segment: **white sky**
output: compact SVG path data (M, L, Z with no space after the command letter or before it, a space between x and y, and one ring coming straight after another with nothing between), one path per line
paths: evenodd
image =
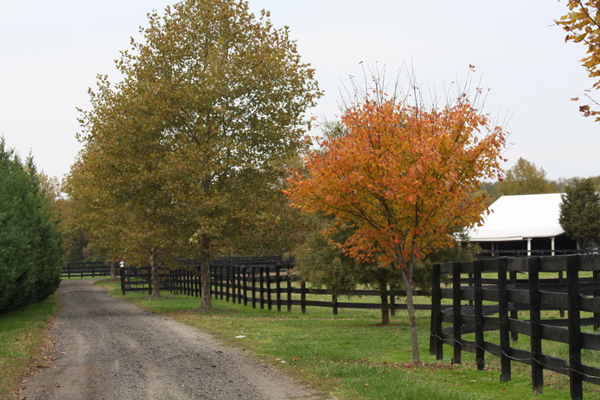
M507 170L521 156L544 168L550 178L600 175L600 125L579 115L577 103L568 101L592 85L579 61L585 55L583 46L564 42L565 33L552 22L566 12L566 1L518 0L492 1L472 0L437 0L423 1L387 0L250 0L251 9L257 14L263 8L270 11L273 24L278 27L288 24L304 61L312 64L325 95L311 114L332 119L337 112L340 88L350 75L362 76L360 62L385 65L391 78L403 62L413 65L419 80L437 88L443 95L443 85L457 79L464 80L470 63L476 66L476 78L484 88L492 88L485 109L501 117L509 115L510 142L515 143L505 154ZM154 9L162 11L170 0L45 0L15 1L1 0L0 5L0 135L23 156L32 153L38 168L50 175L61 177L67 173L81 147L74 137L79 128L77 108L89 109L88 87L95 87L96 74L107 74L117 79L113 62L129 45L129 38L137 35L139 25L147 25L146 13Z

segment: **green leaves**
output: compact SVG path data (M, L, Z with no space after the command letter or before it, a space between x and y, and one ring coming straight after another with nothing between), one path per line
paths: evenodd
M153 260L160 254L163 263L178 255L203 259L219 252L243 248L275 236L269 227L278 226L277 220L291 220L285 197L281 194L286 166L295 160L304 146L305 112L321 94L314 78L314 70L302 62L287 29L275 29L263 14L258 20L248 11L248 2L232 0L186 0L167 8L164 15L149 14L149 26L142 29L143 42L132 41L131 50L123 52L117 66L124 79L113 87L104 76L99 76L97 92L91 94L92 110L83 113L81 141L85 144L79 163L72 169L69 193L79 206L81 217L110 254L126 254L133 262L142 263L152 253ZM272 251L273 247L262 245L261 251ZM210 303L209 295L203 301Z
M49 213L50 201L45 192L41 190L39 178L31 157L23 164L13 150L6 149L4 139L0 137L0 312L13 308L43 300L57 289L60 281L60 270L62 262L62 254L60 244L60 235L57 229L57 223Z
M560 206L560 213L559 222L565 231L566 235L577 242L580 249L588 249L600 243L600 197L591 178L584 179L574 178L572 184L565 187L565 193L562 197L562 202Z
M500 196L505 195L518 195L535 194L554 193L558 192L556 184L546 179L546 172L542 167L538 169L536 165L523 158L519 158L516 164L508 170L504 179L498 185L497 190Z

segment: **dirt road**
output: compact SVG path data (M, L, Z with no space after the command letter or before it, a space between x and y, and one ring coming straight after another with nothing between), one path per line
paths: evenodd
M28 380L21 396L29 400L54 399L58 400L83 399L104 399L109 400L150 399L225 399L272 400L279 399L323 399L311 390L294 384L291 380L272 369L235 350L222 347L208 335L198 330L161 316L151 314L124 301L109 297L103 290L93 285L93 280L62 281L58 292L61 309L51 331L56 345L50 356L54 361L44 371Z

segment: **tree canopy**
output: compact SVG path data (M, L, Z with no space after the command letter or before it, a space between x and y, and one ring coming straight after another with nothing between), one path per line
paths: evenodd
M134 262L150 259L150 264L167 263L175 254L202 259L202 308L211 309L208 261L216 252L241 246L253 230L259 230L278 220L274 213L284 210L281 191L286 167L305 144L303 136L310 125L304 114L321 94L309 65L302 62L287 28L274 29L265 11L258 18L249 12L247 2L234 0L186 0L167 8L162 16L155 12L149 15L149 27L141 29L144 41L132 41L132 49L123 52L116 64L124 79L113 87L105 76L99 76L97 92L91 92L92 110L82 112L83 132L78 136L84 147L79 162L72 168L68 192L78 204L95 236L111 237L106 246L124 253ZM119 225L119 235L112 227Z
M560 214L559 221L567 236L576 241L580 249L588 249L600 243L600 197L591 178L584 179L574 178L572 185L565 186L565 194L562 195L562 202L560 206Z
M451 233L461 227L469 227L481 221L483 212L487 209L486 196L472 196L479 186L479 178L498 178L501 173L500 154L505 144L505 133L501 127L493 126L488 115L478 111L466 94L460 92L455 101L440 108L417 101L410 103L410 97L389 96L384 93L381 81L375 78L373 87L365 97L350 105L340 119L345 134L321 140L321 149L309 152L306 159L308 173L295 172L289 179L290 187L287 191L295 206L309 212L321 212L334 215L339 222L352 226L354 233L337 246L358 262L378 263L381 268L399 268L407 295L414 363L420 362L413 301L412 297L414 265L429 253L452 243ZM334 227L325 233L331 240L336 231ZM410 93L419 93L418 86L411 84Z
M505 195L519 195L534 194L555 193L558 191L555 182L546 179L546 173L543 168L539 168L533 163L523 158L519 158L514 166L507 170L506 175L502 181L497 185L497 191L500 196Z

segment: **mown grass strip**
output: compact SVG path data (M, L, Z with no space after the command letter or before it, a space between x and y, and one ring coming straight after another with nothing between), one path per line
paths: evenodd
M376 310L340 310L340 316L332 317L330 309L310 307L304 317L297 306L292 313L255 309L213 299L216 312L198 313L200 299L166 294L163 300L150 300L147 295L132 293L122 296L119 284L103 281L99 284L107 289L112 296L125 299L149 311L165 315L208 332L227 345L240 348L250 352L262 361L276 365L284 372L339 399L430 399L434 398L455 399L512 399L519 400L541 398L532 394L529 366L513 362L513 380L508 383L500 383L500 360L486 353L486 371L476 371L474 354L463 353L463 365L450 366L451 346L445 346L444 353L446 359L440 364L429 353L429 312L418 312L418 328L423 366L412 367L411 362L410 334L406 312L398 311L390 326L380 327L380 312ZM569 397L568 378L546 371L543 399L564 399ZM564 351L562 343L544 343L545 352L551 353L555 345L559 353ZM588 384L585 388L590 399L598 395L600 387ZM524 335L514 347L527 348L529 341ZM485 340L498 341L496 332L487 332ZM466 340L475 339L465 335Z
M45 300L39 303L26 306L20 309L0 314L0 399L16 399L18 387L24 376L33 368L43 368L43 361L40 351L51 344L46 335L48 323L55 314L57 309L56 295L52 295Z

